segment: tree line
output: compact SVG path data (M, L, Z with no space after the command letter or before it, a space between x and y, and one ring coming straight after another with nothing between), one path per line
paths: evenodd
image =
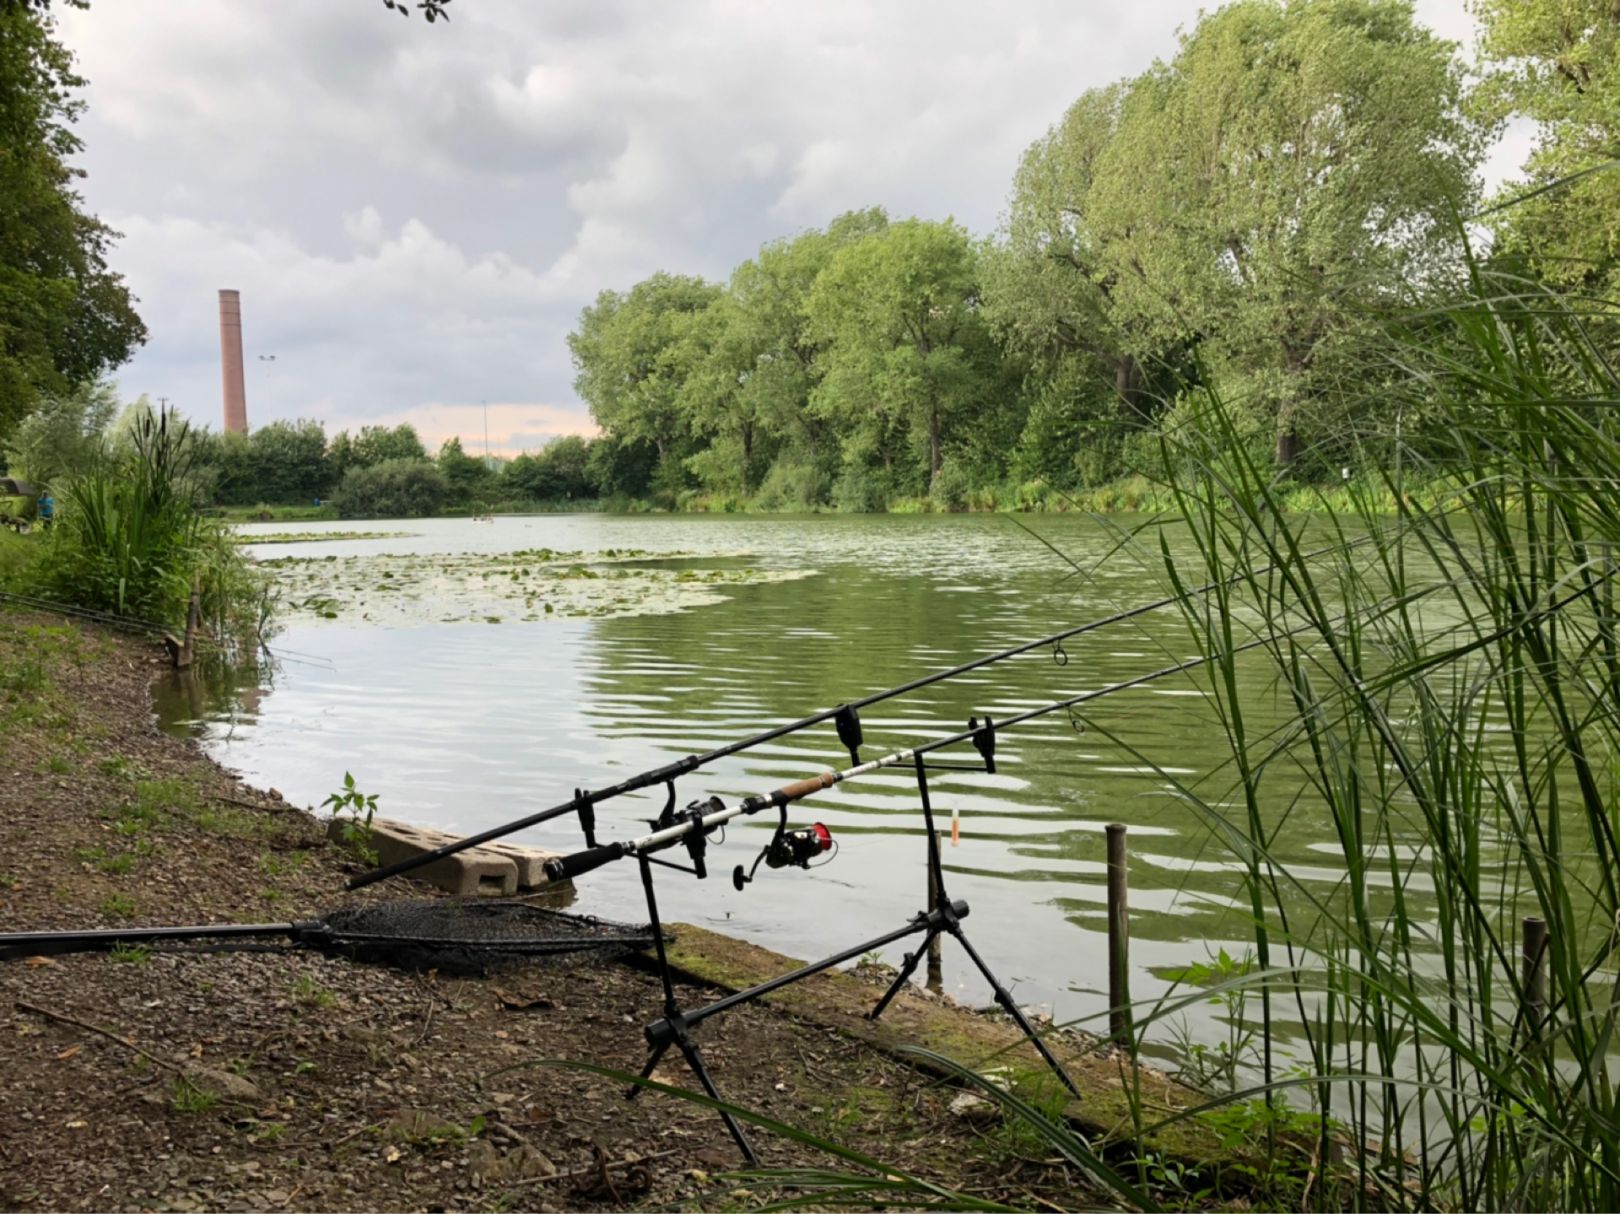
M536 453L487 460L467 454L459 437L446 440L431 458L413 426L364 425L352 434L345 429L330 437L318 420L274 421L245 435L189 429L186 436L190 492L200 506L294 505L331 502L347 517L415 517L456 510L566 507L594 501L600 494L603 442L572 436L558 437ZM45 397L0 448L12 473L41 487L63 482L103 466L129 445L129 437L153 412L145 397L121 409L114 385L104 379L71 391Z
M316 422L275 422L246 436L197 437L210 500L237 505L335 499L356 513L423 512L483 503L642 499L668 506L877 509L915 502L950 508L1014 504L1152 469L1192 387L1214 387L1248 419L1251 438L1286 474L1306 481L1338 473L1348 444L1375 445L1396 425L1410 442L1431 419L1388 412L1386 387L1403 373L1392 336L1457 291L1477 247L1504 268L1585 301L1614 299L1620 228L1620 108L1615 70L1620 14L1608 0L1476 0L1482 61L1468 78L1452 46L1416 24L1409 0L1239 0L1199 20L1166 63L1084 95L1022 156L999 229L982 238L951 221L895 220L875 206L767 244L720 282L665 272L596 298L568 338L579 394L603 432L490 468L453 440L431 457L409 427L327 435ZM0 448L14 473L43 479L112 424L116 406L96 384L145 338L126 286L105 262L113 232L83 208L72 163L81 86L46 5L0 5L0 205ZM1530 117L1539 132L1516 203L1481 199L1478 169L1493 134L1512 116Z
M1409 442L1426 419L1384 416L1381 389L1401 372L1394 329L1460 290L1483 234L1493 260L1573 291L1604 293L1615 284L1620 175L1599 172L1543 194L1533 191L1620 156L1614 71L1618 10L1596 0L1484 0L1479 4L1485 72L1471 88L1453 46L1417 24L1406 0L1241 0L1199 20L1172 57L1136 77L1086 92L1020 160L1002 226L983 240L951 221L893 220L879 207L844 214L823 228L769 242L721 283L665 271L594 300L569 338L579 394L615 450L613 491L675 505L749 500L762 505L876 509L910 499L948 508L1011 503L1153 469L1191 387L1215 388L1245 417L1252 440L1287 476L1308 480L1338 475L1352 445L1365 454L1400 423ZM1542 124L1523 204L1490 211L1479 228L1481 158L1504 119L1520 113Z

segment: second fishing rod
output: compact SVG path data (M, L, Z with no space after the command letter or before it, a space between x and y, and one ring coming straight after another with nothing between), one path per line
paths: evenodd
M971 721L968 729L838 771L828 771L746 799L728 808L716 796L693 804L671 824L640 837L597 845L547 861L543 868L552 880L571 879L627 856L643 855L699 838L734 819L773 808L785 811L785 806L837 785L884 769L916 764L933 752L971 741L981 756L986 772L995 773L996 734L1036 719L1203 666L1227 655L1219 653L1202 655L1137 676L1030 709L999 721ZM1275 638L1262 637L1231 648L1230 654L1241 653L1266 644ZM822 835L806 841L815 843L818 852L825 849Z
M848 749L853 764L860 765L859 750L864 741L858 710L1003 661L1051 646L1061 665L1068 662L1061 642L1151 613L1266 571L1270 566L1133 607L974 659L754 734L704 753L689 755L663 766L643 771L615 784L595 790L577 789L571 799L425 852L359 874L345 883L351 891L406 873L462 851L569 814L577 814L588 846L595 846L595 805L621 796L660 785L672 785L675 780L716 761L833 719L841 743ZM1346 545L1327 546L1301 556L1304 561L1345 549Z

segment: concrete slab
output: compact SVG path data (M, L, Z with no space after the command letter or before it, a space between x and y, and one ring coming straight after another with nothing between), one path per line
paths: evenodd
M473 847L413 870L409 876L436 886L458 896L511 896L519 890L518 865L514 857L483 847ZM372 820L371 843L381 865L391 864L428 852L453 841L457 837L435 830L381 818ZM334 818L328 828L329 837L340 841L345 825L343 820Z
M559 853L508 843L501 840L483 845L483 849L508 857L516 864L518 888L522 890L533 890L542 888L551 884L543 869L546 861L557 857Z

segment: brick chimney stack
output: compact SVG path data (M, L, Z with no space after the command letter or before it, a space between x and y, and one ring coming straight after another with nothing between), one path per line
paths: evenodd
M223 395L223 422L225 432L246 434L248 428L245 397L245 380L241 326L240 298L238 290L222 289L218 291Z

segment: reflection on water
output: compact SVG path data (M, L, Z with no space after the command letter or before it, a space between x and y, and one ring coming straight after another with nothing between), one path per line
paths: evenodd
M349 553L486 551L532 547L746 553L768 568L816 570L800 581L725 587L724 601L675 614L396 628L327 623L293 626L276 641L287 658L265 683L193 679L161 690L165 720L191 723L220 761L297 802L317 806L349 770L388 816L459 831L482 829L565 800L576 786L595 787L914 677L1157 596L1160 584L1105 526L1085 519L1042 519L1035 525L1085 571L1080 577L1009 521L993 517L631 518L592 515L473 524L431 519L412 537L319 545ZM950 892L973 906L967 930L1022 1003L1053 1005L1063 1017L1097 1014L1105 1006L1104 824L1130 823L1133 993L1143 999L1165 989L1153 971L1201 959L1223 943L1241 953L1246 935L1235 863L1133 749L1214 795L1227 784L1222 736L1190 676L1178 676L1088 705L1089 720L1057 713L999 737L997 774L942 772L930 781L942 825L959 814L962 841L945 849ZM841 844L833 864L813 871L767 870L741 893L727 879L733 863L750 862L774 824L764 816L735 824L711 856L712 879L660 877L665 912L802 957L821 956L902 924L925 900L924 835L911 776L894 770L843 785L795 808L792 822L825 821ZM866 758L963 728L970 715L1001 717L1188 657L1186 634L1168 612L1068 641L1063 665L1045 650L870 708L865 715ZM681 801L717 794L727 801L848 762L830 723L717 763L680 783ZM581 909L635 919L642 904L634 866L620 863L582 879ZM1330 827L1309 805L1295 804L1279 857L1307 868ZM598 808L603 838L640 833L662 805L661 789ZM949 942L942 971L946 990L978 1002L989 992ZM566 851L581 844L566 817L515 839ZM1269 700L1254 705L1254 729L1284 706ZM942 759L976 759L969 746Z

